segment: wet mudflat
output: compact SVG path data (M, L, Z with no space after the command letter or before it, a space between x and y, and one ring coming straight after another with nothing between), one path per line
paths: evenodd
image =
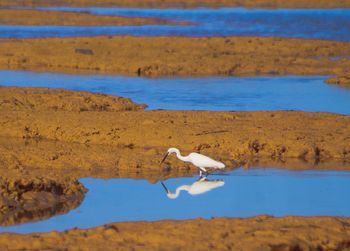
M325 84L324 80L328 77L316 76L311 77L297 76L273 77L216 77L194 78L161 78L153 79L149 78L129 77L106 75L82 75L32 72L28 71L0 71L0 85L7 86L60 88L83 91L102 93L127 97L138 103L147 104L149 109L194 110L207 110L228 111L232 110L243 111L266 110L299 110L313 112L322 111L350 115L350 89L332 85Z
M148 36L237 36L269 36L295 38L320 39L350 41L350 35L348 31L350 27L350 9L258 9L236 8L224 8L212 9L208 8L186 9L149 9L127 8L100 8L96 7L84 8L62 7L52 7L50 8L35 8L35 9L84 12L101 15L112 15L130 17L140 17L161 18L176 21L187 21L192 23L192 25L154 25L114 27L102 26L89 27L79 26L72 27L62 26L38 26L16 25L0 25L0 37L6 38L13 37L19 38L40 37L92 36L103 35L125 35Z
M334 171L339 165L330 165L328 170L291 171L271 168L236 169L228 172L209 175L205 180L197 176L172 178L152 184L147 180L121 179L97 179L92 177L118 177L114 176L101 176L101 170L89 168L103 165L119 175L120 169L127 173L124 177L132 177L130 169L150 175L151 166L158 168L158 156L165 146L176 145L199 151L202 146L213 147L220 146L219 150L233 153L256 150L260 155L277 152L283 155L299 155L309 154L317 162L325 156L329 158L342 156L344 164L349 153L347 116L319 113L315 114L286 112L262 113L249 118L250 114L223 114L196 112L183 112L188 118L176 111L129 112L115 113L103 111L87 113L79 112L89 110L83 101L71 102L69 108L63 104L75 94L65 93L57 103L62 104L61 111L45 111L44 106L34 106L39 102L32 97L17 107L19 95L6 100L2 115L3 134L24 138L53 138L59 142L71 141L83 143L75 151L64 145L43 150L37 146L25 157L22 150L5 143L1 157L11 165L31 173L30 165L54 172L68 163L75 168L79 166L82 170L68 171L64 175L69 176L83 173L81 181L89 190L80 205L66 212L58 211L32 218L40 221L0 228L0 232L30 233L68 230L76 227L90 230L72 230L68 232L28 235L13 235L1 234L0 249L41 249L55 247L83 247L84 241L89 241L86 250L99 249L102 245L114 249L123 245L147 247L144 242L155 241L158 246L176 247L180 243L194 243L201 246L196 248L191 244L191 249L235 249L250 250L262 249L262 235L266 240L266 247L291 249L334 249L348 246L348 221L350 214L349 191L350 171ZM290 40L286 45L281 38L224 38L223 45L211 44L212 36L245 35L309 38L350 41L350 10L296 10L200 9L190 10L122 9L86 8L80 9L60 8L60 10L87 12L98 14L153 17L192 22L189 26L157 25L114 27L14 26L0 26L0 36L21 38L110 35L183 36L205 36L193 48L205 43L204 51L208 52L185 67L165 68L172 63L186 61L180 53L174 62L170 57L189 46L177 38L151 38L151 49L154 44L153 39L171 39L183 47L159 46L150 54L157 60L140 64L142 56L139 52L133 60L129 54L123 56L108 48L122 48L134 52L136 47L145 52L144 45L148 38L130 37L118 46L116 42L124 37L96 37L97 42L63 39L44 41L42 47L21 47L27 40L14 40L14 45L3 50L3 68L49 70L75 69L96 70L120 69L115 74L147 76L187 76L191 78L153 79L98 75L71 75L14 71L0 71L0 85L55 87L118 95L132 98L135 102L148 104L150 109L241 111L260 110L284 110L323 111L350 115L350 89L324 84L327 75L343 76L346 72L348 57L347 44L339 46L335 41ZM306 74L312 77L219 77L193 78L199 69L199 76L228 75L271 75ZM102 143L109 144L124 143L128 150L118 153L125 158L121 161L117 154L100 149ZM134 145L142 147L146 142L155 147L138 159L132 158L143 148L133 149ZM162 234L139 239L148 230L144 224L154 225ZM116 140L110 132L115 125L128 129ZM220 71L201 69L221 60ZM203 236L195 227L212 231L203 246ZM184 235L177 238L172 232L170 241L164 234L166 228ZM52 51L64 56L63 62L49 55ZM247 60L260 63L259 67L246 67ZM117 58L122 66L128 65L130 69L118 68L113 63ZM223 225L233 222L231 231L223 231ZM236 221L245 221L246 229L239 229ZM231 48L242 46L241 50L220 50L221 46ZM56 128L62 131L58 136L46 128ZM164 219L176 220L197 219L190 221L159 222ZM232 247L242 240L246 241L242 248ZM300 46L308 43L315 44L299 51ZM129 232L120 227L131 223ZM299 71L290 70L294 64L299 66ZM111 224L100 228L88 229L102 224ZM207 57L213 57L212 61L201 63ZM170 115L173 120L174 124L167 124ZM192 237L197 233L201 234L199 240ZM231 236L241 230L243 235ZM83 155L79 153L82 148L87 148ZM240 53L241 59L231 56ZM50 242L49 238L56 238L57 242ZM240 65L226 66L229 62ZM100 44L105 38L111 41ZM168 244L173 240L178 243L174 245ZM96 143L92 148L87 142ZM130 43L135 39L141 39L136 43ZM156 155L157 164L152 163ZM253 248L247 244L261 246ZM267 214L278 218L262 216ZM45 96L42 91L37 96ZM132 241L131 234L137 237ZM159 63L158 58L166 61ZM199 62L195 68L193 62Z
M122 179L103 179L84 178L80 180L89 190L86 195L85 199L79 207L64 215L56 216L44 221L8 227L1 227L0 232L16 232L21 233L44 232L56 230L61 231L75 227L82 228L88 228L107 223L129 221L154 221L166 219L174 219L178 220L193 219L200 217L208 219L215 217L248 217L265 214L277 216L350 216L350 205L348 201L350 186L350 173L343 171L311 170L303 171L293 171L271 168L256 168L246 169L240 168L229 172L212 174L205 179L200 179L196 177L175 178L164 181L164 186L159 182L152 184L144 180Z

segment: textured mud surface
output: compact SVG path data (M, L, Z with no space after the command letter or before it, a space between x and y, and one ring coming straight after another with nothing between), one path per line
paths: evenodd
M341 77L337 77L331 78L327 80L326 79L326 83L331 84L340 85L346 87L350 87L350 76L339 76Z
M346 218L314 217L307 218L299 217L292 217L276 218L264 216L245 219L229 219L221 218L209 220L170 221L123 223L116 223L86 230L72 230L61 233L54 232L42 234L35 233L27 235L5 234L0 234L0 246L2 250L21 250L25 249L36 250L66 249L71 250L177 250L287 250L350 250L350 220ZM205 241L202 240L205 234Z
M146 179L153 183L159 180L164 180L171 177L188 176L199 173L195 167L177 160L175 157L169 158L167 164L160 166L159 163L164 152L157 148L129 148L114 146L72 143L59 141L35 140L20 139L16 138L0 137L0 162L5 176L8 170L20 170L23 174L48 175L60 174L63 177L72 177L79 178L84 177L107 178L139 178ZM290 158L284 160L267 158L265 158L231 161L225 160L229 168L234 168L243 165L248 168L252 166L271 167L276 166L291 169L317 169L350 170L350 163L342 160L331 159L323 161L319 161ZM219 153L216 157L222 157ZM204 149L201 152L209 151ZM215 155L211 152L207 154Z
M77 180L69 178L62 178L57 175L53 176L48 175L43 172L43 176L34 176L31 174L25 174L17 170L3 170L7 166L2 166L0 182L0 225L8 225L43 219L50 217L57 214L65 213L79 205L83 199L86 189Z
M350 117L323 113L283 112L191 112L161 111L139 112L66 112L0 111L0 136L7 137L15 137L27 139L47 139L88 144L100 144L116 146L125 148L158 149L164 150L170 146L176 146L186 152L196 150L200 150L231 159L240 159L248 156L282 158L292 157L305 159L320 160L331 158L337 158L349 162L350 124Z
M159 24L171 24L175 22L173 22L162 19L152 18L135 18L116 16L93 15L88 13L68 12L50 11L28 10L4 9L0 9L0 24L11 25L58 25L91 26L103 26L136 25Z
M0 56L0 69L23 69L68 72L95 72L154 77L161 76L204 76L227 75L253 76L262 75L320 75L347 76L350 68L350 42L344 42L313 40L272 38L240 37L193 38L177 37L150 37L112 36L108 37L66 38L20 39L1 39ZM336 56L340 60L333 60Z
M52 140L90 145L99 144L118 147L127 150L145 151L154 156L160 156L170 146L175 146L186 152L194 150L209 153L215 156L221 156L223 161L244 160L253 157L268 157L276 159L293 158L316 161L331 159L338 159L346 162L350 161L350 117L325 113L312 113L285 111L261 112L216 112L194 111L137 111L144 107L136 105L135 111L116 111L105 109L88 109L81 109L81 102L75 102L77 97L83 100L81 96L85 95L96 102L101 103L120 102L115 104L117 110L124 110L122 106L130 108L130 100L104 95L89 94L58 90L49 91L49 96L56 92L60 92L62 97L59 109L36 109L24 104L35 103L35 89L6 88L2 87L3 93L0 97L0 104L4 104L4 100L13 100L0 106L0 136L36 140ZM34 95L28 95L28 100L23 99L23 93L27 90ZM38 89L39 96L43 99L45 89Z
M87 176L105 178L111 177L146 178L151 182L180 175L192 175L196 169L173 158L168 158L168 162L160 167L159 160L169 146L177 146L186 153L196 151L208 154L223 161L231 168L242 165L253 165L268 166L273 161L286 168L303 168L312 166L320 168L350 169L350 117L325 113L286 112L205 112L183 111L144 111L144 105L137 105L128 99L97 94L50 89L0 87L0 94L0 222L1 226L47 218L53 215L67 212L80 204L86 190L76 179ZM0 234L0 250L47 249L61 248L87 250L107 250L139 248L143 250L176 249L206 250L210 249L235 250L345 250L350 248L350 221L344 218L305 218L287 217L281 218L258 217L247 219L219 219L207 220L118 223L87 230L72 230L61 233L33 234L28 235ZM204 228L206 237L204 243L202 232Z
M288 1L282 0L132 0L134 1L126 0L99 0L95 1L83 0L56 0L52 1L40 0L29 0L25 1L21 0L1 0L0 6L67 6L103 6L126 7L160 8L178 7L181 8L206 7L224 7L228 6L233 7L251 7L274 8L333 8L350 7L350 0L292 0Z
M0 87L0 110L7 111L18 111L22 110L35 111L73 111L77 112L88 111L130 111L143 110L147 105L139 105L126 98L101 94L94 94L86 92L74 92L61 89L37 88Z

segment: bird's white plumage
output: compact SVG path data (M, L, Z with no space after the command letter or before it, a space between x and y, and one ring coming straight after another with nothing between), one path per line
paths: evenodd
M190 155L189 153L190 161L193 165L194 165L198 167L205 168L216 168L220 169L225 167L225 165L221 162L214 160L211 158L201 154L197 153L191 153Z
M176 199L180 194L181 191L186 191L191 195L197 195L202 194L219 187L223 186L226 183L222 180L209 180L205 178L203 178L199 180L190 185L182 185L176 188L175 193L170 192L168 188L166 187L164 183L162 183L162 184L166 190L168 198L172 199Z
M221 169L225 168L225 164L221 162L214 160L213 159L202 154L196 153L191 153L187 156L182 156L178 148L169 148L162 162L166 159L167 156L173 153L175 153L178 159L182 160L183 161L192 163L194 165L200 169L200 174L202 174L202 171L207 172L206 168Z

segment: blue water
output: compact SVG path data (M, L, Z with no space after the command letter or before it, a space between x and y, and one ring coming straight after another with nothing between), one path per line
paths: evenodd
M210 110L227 111L234 110L241 111L264 110L300 110L314 112L322 111L350 115L350 89L326 84L322 81L327 77L302 77L298 76L276 77L224 77L153 79L145 78L102 75L76 75L53 73L41 73L26 71L2 71L0 73L0 85L7 86L36 87L64 88L74 90L78 90L116 95L127 97L138 103L144 103L149 105L149 109L201 110Z
M220 217L247 217L264 214L276 216L350 216L350 204L348 200L350 196L350 172L330 171L291 171L280 169L253 169L245 170L241 168L225 173L208 176L209 183L219 185L209 191L194 196L183 190L176 199L169 199L160 182L153 184L143 180L121 179L111 179L107 180L88 178L80 180L89 190L83 203L77 208L64 215L56 216L44 221L8 227L0 227L0 232L16 232L20 233L43 232L55 230L60 231L76 227L81 228L88 228L112 222L174 219L181 220L186 219ZM198 177L191 177L187 178L175 178L163 182L172 193L180 185L198 185ZM204 181L199 181L202 186Z
M245 36L249 35L256 36L271 36L316 39L324 39L350 41L350 9L262 9L228 8L211 9L207 8L195 9L144 9L122 8L100 8L96 7L86 8L60 7L53 7L49 8L38 8L42 9L72 11L82 11L95 14L112 15L119 15L131 17L150 17L163 18L180 21L188 21L194 24L188 26L170 25L122 26L107 27L103 26L88 27L50 26L22 26L0 25L0 37L6 38L11 37L23 38L36 37L48 37L57 36L61 37L72 36L120 35L153 36Z

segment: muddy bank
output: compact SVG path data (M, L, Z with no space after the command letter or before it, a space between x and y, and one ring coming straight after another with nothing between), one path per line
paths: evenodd
M350 219L346 218L316 217L291 217L275 218L267 216L259 216L245 219L236 219L220 218L208 220L201 219L182 221L172 221L115 223L85 230L78 229L66 231L61 233L53 232L41 234L37 233L25 235L5 234L0 234L0 246L2 250L43 249L54 249L58 247L62 249L71 249L79 246L79 250L128 250L132 249L151 250L270 250L348 250L350 246ZM205 233L205 241L202 240Z
M24 69L46 71L109 73L125 75L153 77L166 76L211 76L222 75L229 76L288 75L320 75L347 76L350 68L350 60L346 57L350 55L350 42L344 42L316 40L271 38L245 37L222 37L206 38L172 37L152 37L111 36L107 37L71 38L17 39L2 39L0 50L0 69ZM336 56L340 60L333 60Z
M152 183L170 178L197 175L199 171L194 166L179 161L175 158L169 158L167 164L160 166L159 164L163 154L163 148L125 148L121 147L96 144L85 144L46 140L30 140L6 137L4 138L0 137L0 163L2 168L0 174L6 176L8 171L17 170L24 174L31 174L32 176L49 175L58 175L62 177L80 178L84 177L105 178L123 178L144 179ZM322 161L306 160L293 158L277 159L272 159L268 157L255 158L244 160L236 160L226 159L219 153L215 154L208 151L207 152L214 157L224 159L227 165L227 169L236 168L242 166L249 169L251 166L266 167L278 167L296 170L315 169L350 170L350 162L346 162L339 160L330 159Z
M62 89L38 88L27 88L5 87L0 87L0 110L15 111L23 110L40 111L73 111L77 112L88 111L132 111L143 110L148 106L141 104L136 104L127 98L102 94L84 92L74 91L69 91Z
M76 207L82 202L86 189L81 183L74 179L67 177L63 178L57 175L49 175L43 171L41 176L33 176L30 171L26 174L17 170L4 170L5 166L1 165L2 173L0 180L0 225L9 225L26 222L45 219L57 214L63 214Z
M341 76L327 79L325 83L338 85L346 87L350 87L350 75L348 76Z
M152 149L156 148L164 150L170 146L176 146L186 152L198 150L231 159L244 159L250 156L280 158L280 159L293 157L302 159L319 160L331 158L337 158L349 162L350 129L349 131L350 118L345 116L323 113L285 112L204 112L155 111L141 112L72 112L0 111L0 136L7 137L15 137L27 139L46 139L87 144L101 144L133 149L137 148Z
M158 18L143 18L139 17L137 18L117 16L95 15L87 13L71 12L50 11L28 10L4 9L0 9L0 24L9 25L53 25L76 26L110 26L133 25L165 24L182 24Z
M79 178L84 177L107 178L140 178L148 180L153 183L159 180L164 180L171 177L188 176L198 173L198 170L175 160L171 161L171 168L166 165L162 166L159 165L163 152L156 148L128 148L96 144L85 144L47 140L30 140L5 137L7 138L0 137L0 163L2 167L1 173L5 175L8 170L18 170L24 174L42 175L47 174L53 175L56 174L65 177L70 177Z
M81 7L94 6L116 7L157 8L167 8L172 7L183 8L206 7L246 7L251 8L255 7L266 8L343 8L350 7L350 0L331 0L333 1L325 0L294 0L290 1L278 0L135 0L131 1L127 0L98 0L92 2L88 0L57 0L53 1L37 0L21 1L23 0L4 0L0 2L0 6L77 6Z
M1 105L0 110L0 136L36 140L52 140L68 142L74 142L89 145L99 144L127 149L149 152L149 154L161 158L161 156L168 147L173 146L180 148L185 154L191 151L198 151L216 156L227 162L238 161L261 157L267 157L275 159L296 158L313 161L321 161L329 159L336 159L346 162L350 162L350 117L325 113L312 113L288 111L254 112L217 112L195 111L106 111L102 109L98 111L81 111L80 104L78 109L62 110L50 110L22 109L18 105L14 111L11 105L7 106ZM22 89L11 89L8 93L9 97L16 98L17 92L24 93ZM69 102L73 94L62 97L62 102ZM5 95L1 97L0 103L8 99ZM102 98L113 99L109 96L98 96Z

